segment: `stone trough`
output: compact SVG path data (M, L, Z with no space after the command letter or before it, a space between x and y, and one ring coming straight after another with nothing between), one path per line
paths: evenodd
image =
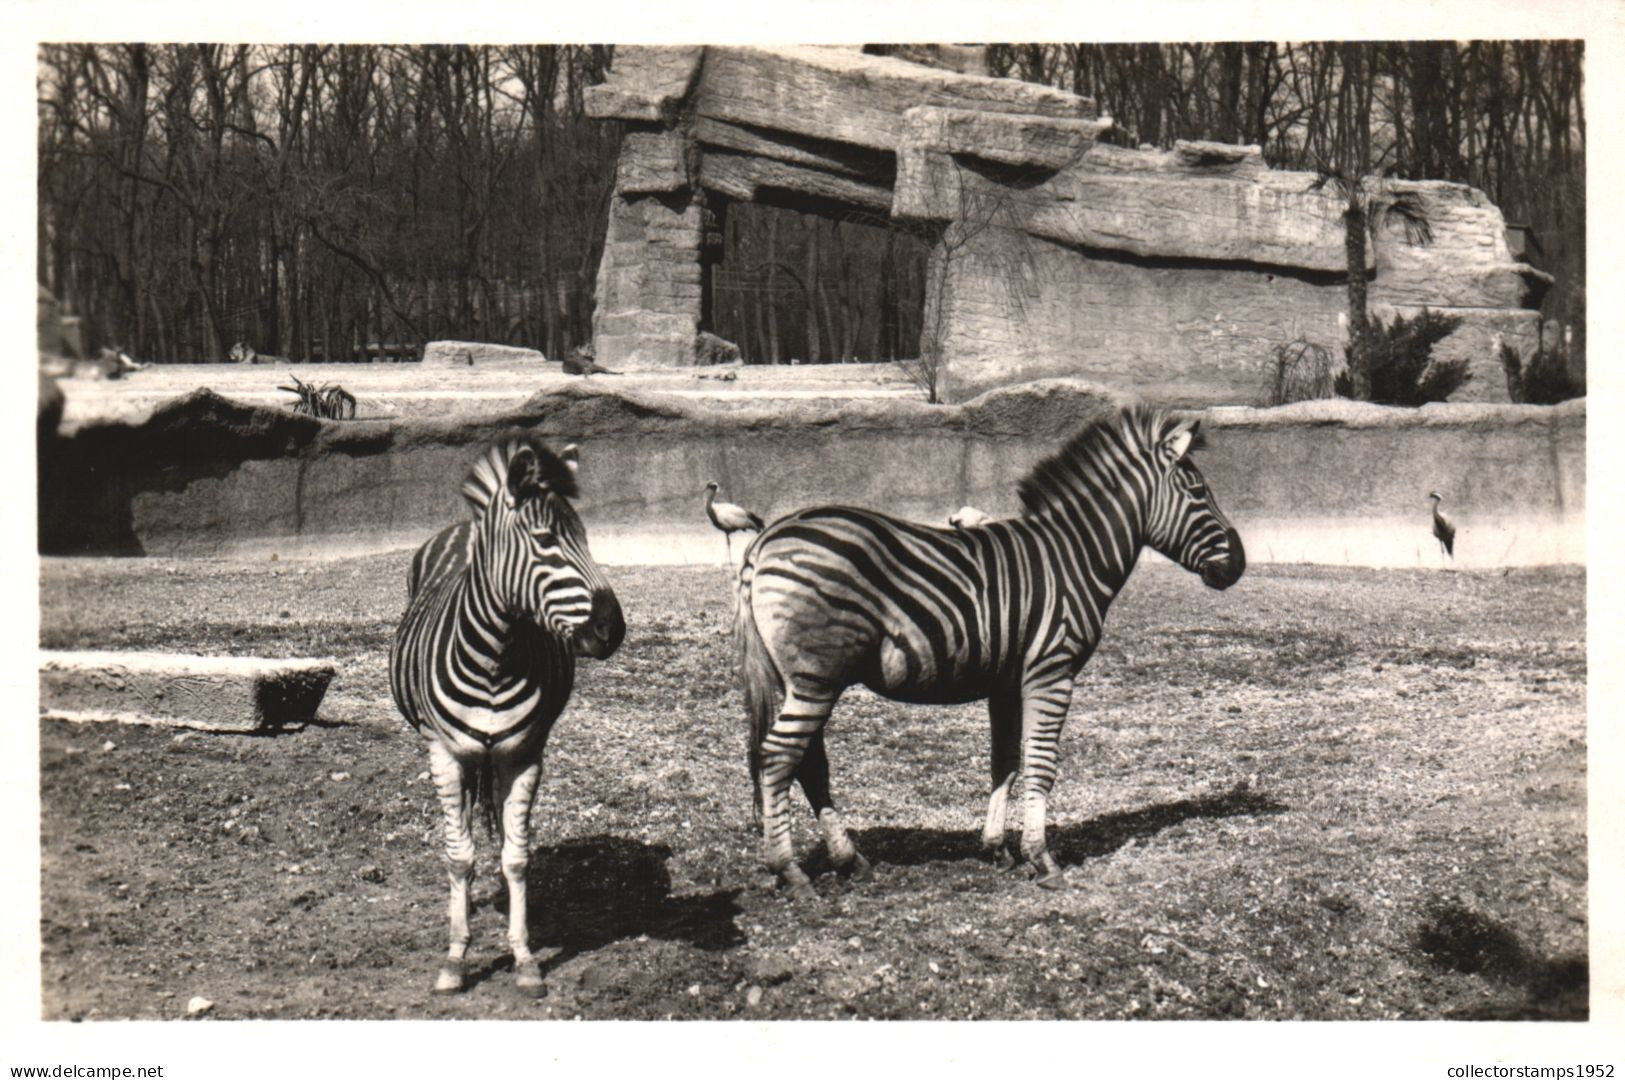
M39 669L40 713L49 717L78 721L98 720L175 726L223 732L265 732L311 721L336 670L330 659L285 659L185 655L143 652L41 652Z

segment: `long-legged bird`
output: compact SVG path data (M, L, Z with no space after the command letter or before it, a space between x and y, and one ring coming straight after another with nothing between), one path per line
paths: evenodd
M735 504L716 500L719 485L714 480L706 484L705 509L708 518L713 526L724 533L729 561L731 566L731 534L737 531L749 531L760 532L764 525L763 520L755 513Z
M1444 553L1453 558L1453 547L1456 530L1455 524L1440 508L1442 497L1438 492L1431 492L1428 497L1433 503L1432 515L1433 527L1433 534L1439 542Z

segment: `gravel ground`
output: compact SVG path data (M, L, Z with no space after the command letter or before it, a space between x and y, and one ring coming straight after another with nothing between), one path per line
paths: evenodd
M1569 569L1467 573L1260 566L1224 595L1164 564L1142 566L1121 599L1075 697L1049 836L1069 881L1051 893L981 862L976 843L986 784L987 724L981 708L906 708L854 690L838 705L829 734L834 786L877 875L857 886L826 872L809 818L796 836L822 898L793 907L760 867L743 759L742 710L732 677L729 576L722 567L615 568L630 635L611 661L584 664L576 697L549 747L532 868L533 944L546 952L547 998L520 998L502 951L504 888L483 836L470 991L450 1000L428 994L446 933L436 814L423 751L388 700L385 650L404 601L406 552L331 560L43 560L41 645L272 656L335 656L340 670L315 725L274 735L215 735L156 728L40 721L43 1016L54 1019L183 1017L195 996L210 1000L209 1018L1353 1018L1585 1018L1588 982L1585 573Z

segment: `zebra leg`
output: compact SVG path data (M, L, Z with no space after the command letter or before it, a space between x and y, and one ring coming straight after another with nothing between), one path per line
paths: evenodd
M445 857L450 892L448 910L450 929L448 954L437 974L433 992L439 994L460 993L465 987L465 956L470 939L469 920L469 895L475 872L475 855L471 816L471 794L466 787L463 767L447 747L437 740L430 740L429 749L431 776L443 810Z
M1001 692L992 696L989 701L992 745L990 755L992 788L982 835L982 846L1001 870L1013 869L1017 862L1010 853L1005 840L1008 799L1018 773L1020 743L1021 705L1019 695Z
M825 744L824 730L820 729L809 742L795 776L824 830L827 849L832 861L840 871L860 882L871 877L871 866L853 844L833 803L829 783L829 768Z
M509 919L508 937L513 959L517 988L536 997L544 996L546 991L539 964L529 949L527 897L527 879L530 856L530 821L542 765L538 759L515 770L510 766L501 767L497 775L498 792L507 791L502 800L501 818L502 838L501 865L508 889Z
M1065 875L1046 845L1047 798L1058 772L1058 743L1072 694L1072 681L1066 678L1051 684L1025 688L1022 698L1022 745L1020 771L1024 781L1024 806L1021 848L1023 859L1034 866L1038 873L1037 884L1047 888L1060 888Z
M816 895L805 873L795 861L788 812L788 791L809 743L820 731L828 715L830 704L799 698L792 692L787 694L783 709L766 734L760 749L760 777L765 861L769 869L778 874L795 900L815 899Z

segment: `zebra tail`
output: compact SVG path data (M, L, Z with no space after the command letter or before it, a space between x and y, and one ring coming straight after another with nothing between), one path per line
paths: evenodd
M481 755L473 769L470 788L466 793L474 805L469 810L477 809L478 814L485 827L488 841L499 839L501 834L494 794L494 770L491 764L490 755L486 753Z
M747 570L750 563L748 555L742 570L737 604L735 633L739 662L739 672L749 724L748 762L759 814L761 757L762 743L775 717L783 687L782 679L767 651L751 610Z

